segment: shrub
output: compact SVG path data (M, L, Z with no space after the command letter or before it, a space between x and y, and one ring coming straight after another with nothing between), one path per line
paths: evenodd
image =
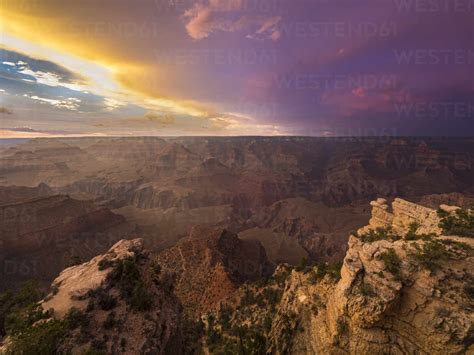
M116 313L112 312L108 314L103 324L103 327L106 329L111 329L115 326L116 322L115 314Z
M6 334L11 335L15 335L23 332L30 327L36 322L40 320L48 317L48 313L43 311L42 307L38 303L33 303L15 312L8 314L5 319L5 326Z
M337 281L341 278L340 271L342 267L342 262L338 262L336 263L322 263L317 265L315 271L313 268L310 278L310 282L314 284L318 281L323 279L327 274L333 281Z
M408 253L408 256L417 263L423 267L433 272L437 270L440 266L443 261L449 259L449 253L440 241L430 241L423 244L422 248L418 247Z
M113 262L111 260L105 259L101 259L98 263L98 268L100 271L104 270L113 266Z
M152 295L148 291L145 286L143 282L137 282L130 298L129 303L132 308L138 311L146 311L151 308L153 304Z
M157 276L161 273L161 269L162 269L160 264L156 262L153 262L150 267L150 270L153 275Z
M397 254L393 248L390 248L385 251L379 254L378 258L383 261L385 267L396 279L400 279L401 277L400 269L401 263L400 257Z
M306 270L306 269L308 262L307 264L307 259L308 258L302 257L300 261L300 263L296 268L295 270L299 272Z
M24 355L32 354L54 354L58 353L58 349L69 330L67 322L60 320L50 320L44 322L38 323L25 329L20 333L11 338L12 342L8 349L7 354L26 354Z
M376 295L376 294L370 285L366 283L362 283L359 287L358 289L360 294L366 297L372 297Z
M271 330L273 321L271 317L270 316L266 316L264 319L263 323L263 327L266 332L269 333Z
M11 333L11 344L8 348L7 354L54 354L58 353L58 349L69 332L81 326L81 335L84 329L89 323L89 319L83 312L75 308L71 308L62 320L48 319L49 314L43 311L40 305L36 305L34 312L37 316L28 318L28 322L24 322L20 330Z
M408 231L405 236L404 239L407 240L414 240L418 239L418 236L416 234L417 229L419 228L419 224L415 222L414 222L409 225Z
M284 293L280 290L268 287L263 290L263 294L268 303L272 306L274 306L279 303L283 294Z
M400 239L400 235L399 237L395 232L394 233L391 227L386 227L388 228L377 228L374 230L370 230L366 233L358 236L361 241L370 243L375 241L384 240L395 241Z
M441 219L439 225L445 235L458 235L468 237L474 237L474 212L470 209L465 209L459 208L454 213L450 214L442 210L438 209L438 215Z
M0 294L0 337L6 335L5 323L6 319L11 315L15 314L17 317L30 306L31 308L34 304L42 299L44 295L38 288L36 282L29 281L22 285L18 292L15 293L10 290Z
M115 263L114 270L108 274L108 279L111 283L119 288L122 296L129 305L134 309L138 311L145 311L150 309L153 303L153 299L141 277L140 272L135 260L132 258L128 258Z
M240 353L245 354L266 354L266 337L258 331L254 329L248 331L245 337L240 343Z
M460 251L465 253L469 256L472 256L474 253L474 249L468 244L463 242L459 242L454 240L448 239L440 239L439 242L450 247L453 251Z
M225 331L226 330L230 329L230 323L232 316L232 308L231 308L228 306L222 305L219 312L219 323L222 327Z
M474 285L470 284L465 284L463 288L465 294L472 300L474 299Z
M73 307L66 314L64 319L67 324L69 329L75 329L78 327L84 327L88 325L89 323L89 319L85 313L78 309L74 307Z
M337 331L339 335L345 334L348 333L349 329L349 328L346 322L342 319L338 319L337 322Z
M101 309L107 311L112 309L116 307L117 303L117 302L116 298L110 295L103 290L100 290L97 295L98 297L98 304Z
M251 305L255 304L256 300L256 299L253 293L249 288L245 289L244 294L240 300L240 306L243 307L251 306Z
M183 336L183 343L185 347L184 352L186 354L197 354L201 348L200 343L201 338L204 334L204 328L205 328L204 324L200 318L196 320L185 317L181 324Z

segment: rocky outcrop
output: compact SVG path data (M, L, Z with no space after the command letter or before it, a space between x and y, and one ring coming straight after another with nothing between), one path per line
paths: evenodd
M418 233L423 234L428 234L432 233L440 235L442 230L438 227L440 220L437 214L436 210L413 203L399 198L395 198L390 207L385 199L380 198L371 202L372 210L372 216L369 221L369 225L364 227L359 230L360 233L364 233L371 229L384 228L391 227L395 233L402 235L407 233L411 225L416 224Z
M285 345L292 353L363 354L468 354L473 352L474 303L472 290L474 259L474 239L461 236L427 236L420 233L420 238L413 236L409 239L381 239L369 242L355 236L350 236L347 253L341 271L341 280L332 284L328 278L315 283L308 271L302 274L295 271L287 281L277 319L289 313L297 315L294 328L294 338ZM433 222L431 210L396 198L391 212L384 201L380 199L372 204L374 213L369 228L390 226L395 230L402 232L406 231L408 223L426 221L416 233L439 232ZM285 332L277 327L272 330L271 338L275 348ZM453 209L444 205L444 209Z
M52 324L50 338L39 340L45 348L47 343L55 353L82 354L86 353L133 354L164 354L172 352L179 353L181 348L180 329L181 306L172 292L172 283L167 275L159 271L149 257L148 252L144 250L141 239L118 241L107 253L95 257L86 263L65 269L53 283L53 292L40 303L43 309L48 311L49 318L39 321ZM5 342L3 350L16 352L20 338L14 337ZM42 326L36 323L32 329Z
M247 281L254 281L271 274L273 267L266 257L265 250L259 242L239 239L237 235L222 228L203 227L197 226L192 229L189 236L181 241L175 246L160 253L156 258L156 262L166 271L176 275L176 293L188 313L198 314L218 307L220 303L233 295L240 285Z

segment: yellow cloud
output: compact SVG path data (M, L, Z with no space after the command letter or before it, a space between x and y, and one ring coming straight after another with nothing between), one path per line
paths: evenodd
M154 49L150 47L150 38L128 38L122 26L130 22L138 25L154 11L146 6L154 6L154 1L134 7L124 2L107 1L103 2L94 2L72 1L66 4L59 0L2 0L0 46L39 59L47 60L62 66L85 79L79 85L71 88L81 91L86 91L103 97L107 110L113 110L124 104L130 103L144 108L149 111L166 112L179 116L187 116L193 127L202 126L207 120L206 127L218 127L224 130L234 129L239 132L257 134L261 131L273 131L274 127L258 126L239 113L233 113L231 123L216 119L227 116L211 103L196 102L185 95L182 87L174 84L179 76L184 81L188 76L180 70L157 65ZM58 85L54 77L42 75L41 79L51 85ZM238 5L241 0L228 0L232 4L231 8ZM212 3L219 4L223 0L217 0Z
M182 100L155 95L158 82L156 80L147 88L133 78L150 77L147 66L122 60L118 57L114 57L115 53L107 54L104 50L107 46L101 46L94 40L93 36L87 36L87 40L71 40L65 30L72 23L66 24L63 20L51 17L38 18L34 16L18 14L10 11L7 6L13 4L7 0L4 13L2 35L0 39L0 45L4 48L22 53L36 58L50 61L60 65L75 73L79 74L86 79L86 84L80 87L81 91L87 91L97 95L103 96L115 102L126 102L135 104L151 110L155 109L160 110L166 109L176 113L199 117L206 117L209 113L209 109L204 108L190 100ZM45 46L39 43L48 43Z

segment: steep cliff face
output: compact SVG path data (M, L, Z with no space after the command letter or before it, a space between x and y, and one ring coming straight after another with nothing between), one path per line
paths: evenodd
M472 211L461 210L454 206L441 205L438 211L396 198L390 207L384 199L372 202L373 211L369 225L350 236L346 255L342 264L307 265L303 262L296 268L282 263L268 278L273 269L262 246L254 241L240 239L237 235L222 228L194 227L189 236L173 247L151 256L143 249L142 240L119 241L106 254L98 256L86 263L65 269L53 283L53 291L40 305L50 312L40 320L8 338L21 349L45 341L38 335L42 328L55 333L55 349L64 352L102 351L108 353L238 353L261 354L472 354L474 350L474 247ZM471 224L457 230L470 232L447 235L447 217L462 216ZM48 326L61 326L59 333Z
M239 239L237 235L222 228L198 227L193 228L189 236L175 246L160 253L156 258L157 263L165 270L176 275L176 293L188 313L198 314L218 307L220 303L233 295L240 285L246 281L254 281L271 274L273 267L266 257L265 250L259 242Z
M293 353L372 354L440 354L471 353L474 349L473 345L474 303L472 290L474 259L474 239L461 236L443 236L435 221L436 211L399 199L395 200L390 211L385 201L380 199L372 203L373 215L369 226L359 230L358 236L350 236L349 246L341 271L341 279L336 283L331 283L327 278L321 282L312 282L310 273L293 273L287 282L274 325L282 324L286 313L297 314L294 337L283 345ZM274 326L270 338L275 350L282 346L279 342L285 331L284 327ZM367 234L371 228L391 227L391 232L383 233L380 228L376 234ZM413 222L420 226L414 234ZM455 209L443 205L444 210Z
M390 208L385 199L380 198L371 202L372 210L372 216L369 221L369 225L362 228L358 231L361 233L379 228L391 228L396 233L403 235L409 231L410 225L417 224L417 232L420 234L427 234L432 233L440 235L442 230L438 227L440 220L437 214L436 210L413 203L399 198L395 198Z
M27 280L34 279L45 285L49 285L55 276L72 262L86 260L100 253L107 251L110 246L133 231L134 226L127 223L123 217L113 213L109 209L97 206L90 201L79 201L64 195L54 195L43 197L37 188L33 189L27 193L32 196L41 195L38 197L25 199L26 195L25 188L3 188L3 196L8 196L8 200L3 200L4 204L0 205L0 257L2 261L0 268L0 290L10 287L14 287Z
M53 283L53 292L39 304L48 312L42 315L40 320L8 338L1 350L14 353L61 353L82 354L87 353L162 354L181 351L180 328L181 306L172 291L172 283L168 275L160 271L143 248L141 239L118 241L107 253L95 257L86 263L65 269Z

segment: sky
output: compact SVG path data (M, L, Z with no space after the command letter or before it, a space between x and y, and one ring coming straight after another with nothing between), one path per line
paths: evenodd
M3 0L0 6L0 138L72 136L269 135L351 136L444 135L457 136L474 135L474 0L100 0Z

